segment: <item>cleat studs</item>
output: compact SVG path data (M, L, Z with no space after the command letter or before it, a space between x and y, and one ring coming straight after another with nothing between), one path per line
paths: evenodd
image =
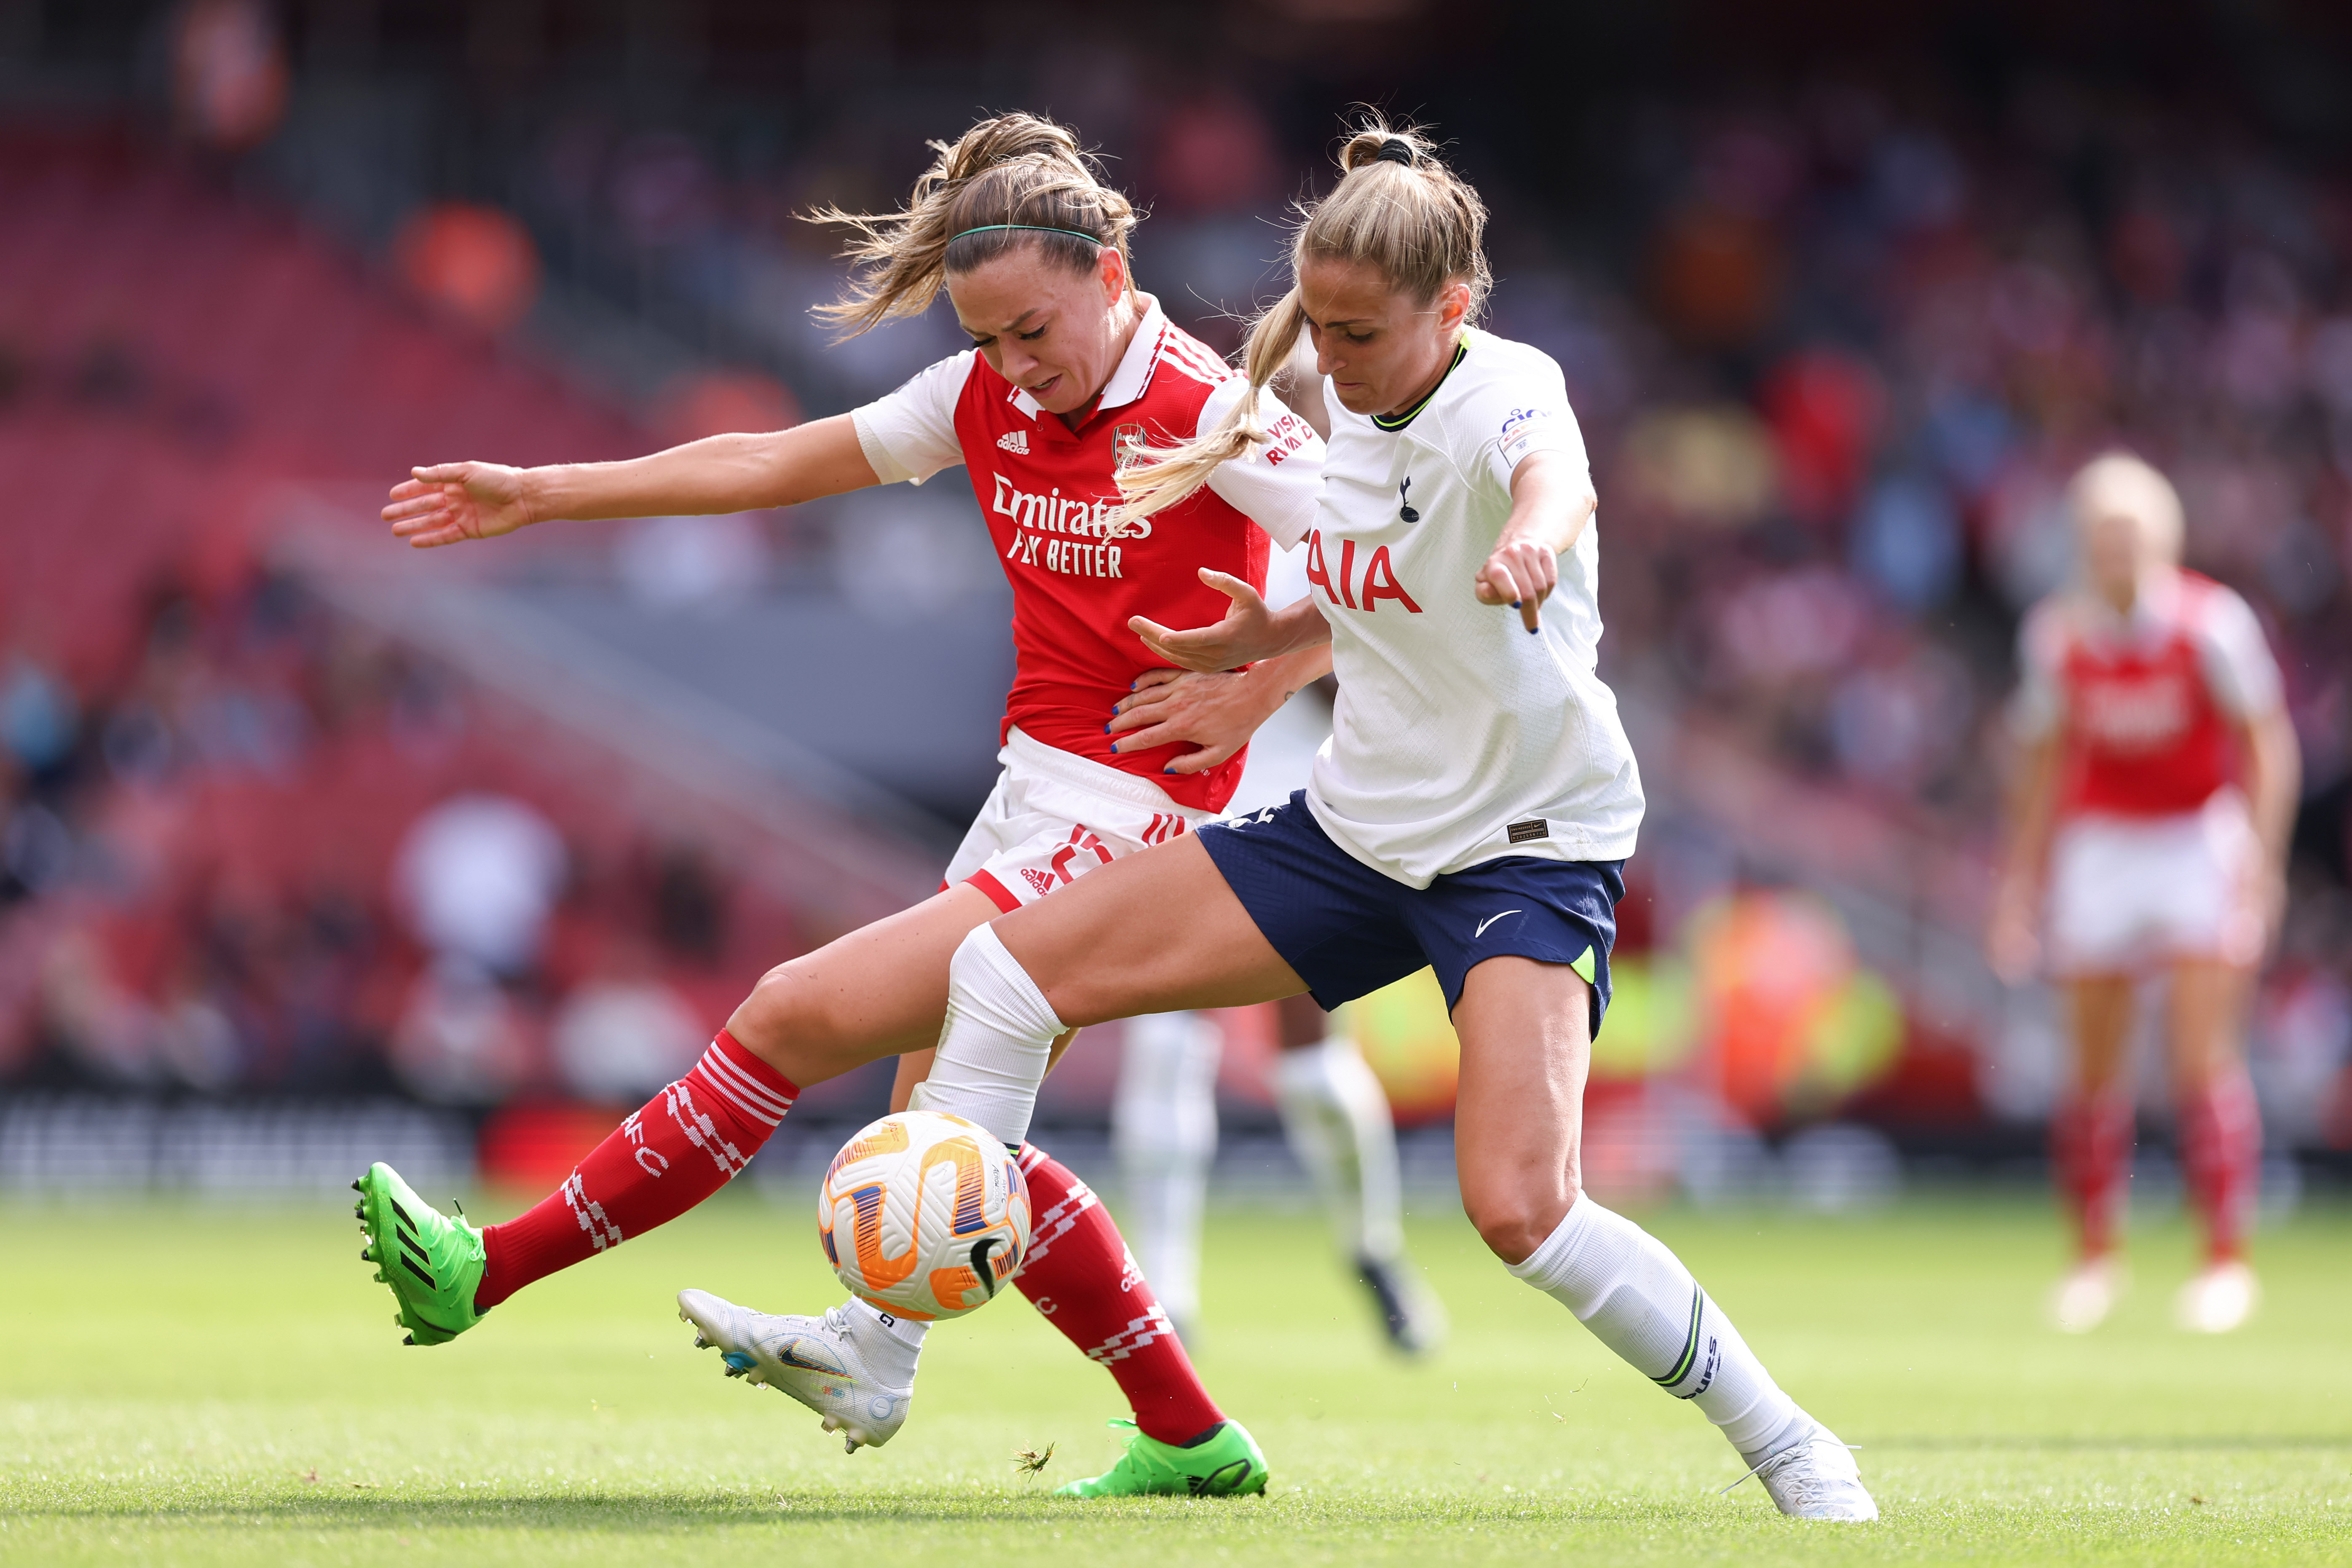
M404 1346L415 1346L418 1343L413 1333L404 1335L403 1342Z
M356 1192L363 1192L364 1190L362 1180L354 1180L351 1184L351 1189Z
M364 1262L373 1262L369 1247L363 1244L359 1256L361 1260Z

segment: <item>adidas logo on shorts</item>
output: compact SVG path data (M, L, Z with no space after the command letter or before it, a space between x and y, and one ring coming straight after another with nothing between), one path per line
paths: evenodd
M995 443L1000 448L1014 455L1027 456L1029 449L1026 431L1012 431L999 437Z

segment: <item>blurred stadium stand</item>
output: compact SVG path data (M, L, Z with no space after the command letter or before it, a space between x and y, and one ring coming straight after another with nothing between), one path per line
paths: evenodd
M1006 658L1003 591L951 484L762 517L536 531L490 551L403 555L375 531L374 498L413 461L603 458L717 428L838 412L960 343L942 313L832 348L804 312L839 277L808 205L885 205L979 103L1040 106L1076 121L1153 212L1138 242L1143 280L1218 342L1266 286L1282 198L1318 181L1338 110L1364 98L1437 121L1496 208L1495 328L1547 349L1567 370L1603 494L1605 670L1625 701L1654 801L1626 911L1625 993L1596 1063L1591 1160L1623 1189L1738 1190L1773 1166L1824 1193L1900 1153L1985 1165L2032 1158L2056 1064L2048 997L1999 987L1976 957L2015 614L2066 570L2057 487L2101 443L2126 438L2175 471L2189 504L2190 560L2249 595L2278 644L2308 765L2290 925L2255 1019L2255 1062L2275 1145L2325 1169L2352 1148L2351 640L2343 632L2352 558L2352 28L2327 7L1922 5L1438 7L1415 0L1124 9L771 5L0 5L0 727L6 878L0 922L0 1183L67 1159L26 1149L144 1148L143 1181L203 1183L188 1139L232 1149L271 1116L415 1117L410 1139L559 1152L586 1102L553 1045L567 1004L606 970L671 991L707 1029L762 967L928 885L942 836L986 788ZM524 804L561 837L567 868L530 962L471 990L438 973L392 888L403 837L436 805L480 795ZM508 1065L461 1093L403 1063L402 1026L436 983L445 1031L510 1029ZM1047 1119L1097 1124L1112 1053L1097 1045L1057 1079ZM1252 1030L1236 1021L1227 1079L1236 1128L1264 1126ZM877 562L920 563L910 601L870 596Z

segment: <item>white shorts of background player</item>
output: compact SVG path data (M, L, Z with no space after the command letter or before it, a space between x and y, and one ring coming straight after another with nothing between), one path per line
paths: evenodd
M2250 899L2259 847L2242 795L2224 787L2194 812L2149 817L2086 813L2062 823L2052 842L2047 931L2053 972L2062 978L2141 972L2183 959L2210 959L2248 965L2259 960L2263 935L2262 914Z

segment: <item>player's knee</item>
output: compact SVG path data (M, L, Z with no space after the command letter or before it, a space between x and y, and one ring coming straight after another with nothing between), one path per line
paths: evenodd
M1489 1248L1506 1264L1517 1264L1528 1258L1559 1226L1578 1195L1577 1184L1571 1177L1557 1184L1463 1184L1463 1199L1465 1214Z
M805 1042L824 1035L826 1021L817 991L788 963L767 971L730 1016L727 1030L745 1048L782 1068L776 1058L787 1041Z

